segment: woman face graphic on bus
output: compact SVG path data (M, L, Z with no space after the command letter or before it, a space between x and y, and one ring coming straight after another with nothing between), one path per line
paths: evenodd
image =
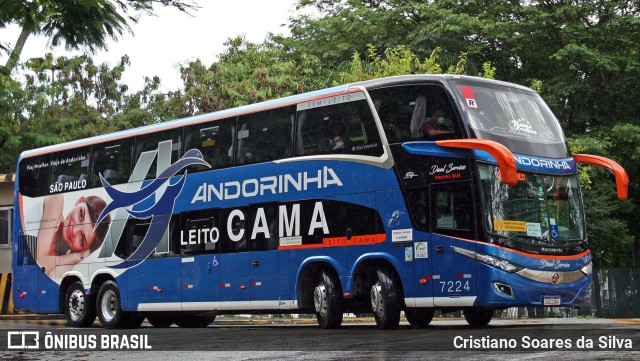
M107 233L110 221L110 216L105 217L103 221L96 226L95 221L106 206L106 202L101 198L96 196L80 197L67 215L63 217L64 196L60 194L45 197L42 220L58 221L55 227L46 227L43 223L38 234L37 263L44 268L46 273L50 273L58 265L72 265L79 262L100 247Z

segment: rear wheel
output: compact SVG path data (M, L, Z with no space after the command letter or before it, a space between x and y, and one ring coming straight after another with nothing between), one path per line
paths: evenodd
M405 315L409 323L415 328L423 328L429 325L433 318L434 314L434 310L430 308L410 308L408 307L405 311Z
M341 290L338 282L332 274L324 270L321 275L320 279L313 292L314 306L318 323L320 327L324 329L337 328L341 325L343 315L341 301Z
M78 281L71 284L66 293L65 302L65 314L68 326L75 327L88 327L94 323L96 316L96 312L92 296L86 294L82 283Z
M173 319L170 315L166 315L158 313L154 314L151 314L147 315L147 319L149 323L153 326L157 328L165 328L169 327L174 323Z
M384 269L378 269L376 272L377 279L371 288L370 295L372 310L374 314L378 329L394 329L398 327L400 318L400 295L398 287L391 273Z
M465 318L469 325L473 328L480 328L488 325L492 318L494 310L492 309L464 309L463 312Z
M139 327L143 319L141 315L123 311L121 305L121 300L119 292L119 288L114 281L109 280L103 283L98 292L96 306L96 311L101 324L105 328L109 329L126 328L134 328Z
M177 315L175 318L175 322L179 327L184 328L203 328L208 326L213 323L216 317L214 314L213 316L207 315Z

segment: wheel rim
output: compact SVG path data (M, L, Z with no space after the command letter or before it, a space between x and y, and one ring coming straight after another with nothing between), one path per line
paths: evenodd
M85 302L84 293L80 290L76 290L72 292L69 298L69 312L70 318L74 321L78 321L83 315L85 311Z
M327 301L326 296L326 289L324 285L325 284L319 284L314 290L314 303L315 311L321 315L326 315L326 305Z
M107 290L102 296L101 301L101 313L105 321L109 322L115 318L117 311L117 298L115 292L111 290Z
M383 299L382 294L382 288L380 284L381 283L375 283L371 288L371 303L373 312L379 316L381 316L384 311Z

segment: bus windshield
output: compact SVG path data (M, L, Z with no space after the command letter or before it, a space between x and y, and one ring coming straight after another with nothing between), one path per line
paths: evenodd
M558 158L569 156L565 142L565 138L559 123L551 111L537 93L524 89L500 85L466 81L460 81L456 87L464 101L470 127L478 138L489 139L502 143L516 153Z
M484 206L487 211L485 216L487 232L497 243L515 248L519 245L539 247L545 253L560 253L568 246L584 240L585 236L584 217L577 176L560 176L532 173L518 173L519 180L517 186L508 186L501 182L498 166L483 164L478 165L482 189Z

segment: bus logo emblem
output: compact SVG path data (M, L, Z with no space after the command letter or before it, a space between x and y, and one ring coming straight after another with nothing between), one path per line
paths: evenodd
M554 284L558 284L559 282L559 275L558 273L554 273L551 277L551 283Z

